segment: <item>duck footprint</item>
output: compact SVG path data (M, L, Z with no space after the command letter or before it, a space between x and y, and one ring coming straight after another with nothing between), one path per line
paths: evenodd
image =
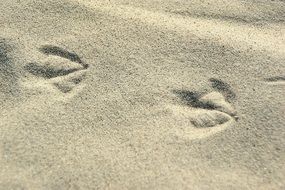
M233 106L227 100L229 97L234 99L234 94L230 91L224 88L220 88L223 93L216 91L211 92L206 94L200 94L200 93L183 90L173 91L180 99L184 108L181 107L182 112L181 112L184 116L189 118L194 127L199 128L204 128L215 127L223 125L233 120L238 120L237 114ZM227 98L223 94L225 93L229 95ZM225 84L223 83L219 83L218 85Z
M42 79L46 80L60 91L64 93L67 93L71 91L80 84L85 77L88 66L88 64L84 63L77 54L56 46L47 45L40 47L39 51L47 57L39 61L33 62L28 63L25 67L26 71L35 76Z

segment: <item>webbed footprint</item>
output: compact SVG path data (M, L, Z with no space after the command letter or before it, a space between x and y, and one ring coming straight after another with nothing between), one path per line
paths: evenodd
M25 68L28 72L36 77L42 78L48 81L48 84L50 84L57 88L60 92L65 93L71 92L74 88L79 87L79 85L83 80L86 74L86 71L88 67L88 64L84 63L76 53L71 52L59 47L50 45L46 45L39 48L39 52L46 56L44 59L35 62L31 62L26 65Z
M231 90L229 85L220 80L213 79L210 80L212 87L215 90L207 93L194 92L186 90L174 90L173 93L181 100L177 102L181 105L172 105L171 108L172 112L177 119L178 123L179 135L185 136L185 135L189 138L202 138L220 131L225 129L238 119L236 111L233 106L228 100L234 100L236 96L234 92Z
M60 57L47 57L46 59L41 61L42 62L36 62L28 63L25 67L27 71L36 76L46 78L48 79L57 77L67 75L74 72L79 70L82 69L82 66L76 63L70 61L66 61L66 60Z
M200 94L188 91L174 91L182 101L183 110L187 109L188 118L189 118L194 126L198 128L205 127L214 127L225 123L231 119L236 117L236 112L232 105L228 102L227 102L222 94L218 92L211 92L204 95L200 95ZM183 112L185 116L185 111L183 111Z

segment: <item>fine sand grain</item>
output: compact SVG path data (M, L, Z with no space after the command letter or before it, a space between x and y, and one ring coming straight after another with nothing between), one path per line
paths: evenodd
M0 0L0 190L21 189L27 190L90 189L237 189L281 190L285 188L285 98L285 1L199 0L46 0Z

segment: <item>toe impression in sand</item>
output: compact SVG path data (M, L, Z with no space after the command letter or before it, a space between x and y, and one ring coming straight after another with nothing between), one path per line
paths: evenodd
M84 63L76 53L71 52L59 47L50 45L45 45L38 50L43 54L47 56L44 60L41 60L37 62L33 62L26 64L25 68L29 73L37 77L44 78L45 80L49 80L50 85L51 84L59 90L64 93L70 92L81 83L86 75L87 67L88 69L88 64Z
M227 101L229 99L234 100L235 96L229 85L220 80L215 79L211 79L210 81L214 89L220 91L213 91L206 94L202 94L185 90L177 90L173 92L181 99L184 106L179 109L181 114L189 118L194 127L199 128L211 128L225 125L231 121L238 119L236 110L234 108L231 103Z

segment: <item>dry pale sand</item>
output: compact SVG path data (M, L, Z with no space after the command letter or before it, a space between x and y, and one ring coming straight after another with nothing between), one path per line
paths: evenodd
M285 188L285 98L285 2L280 0L230 0L60 0L0 0L0 190L119 189L238 189L276 190Z

